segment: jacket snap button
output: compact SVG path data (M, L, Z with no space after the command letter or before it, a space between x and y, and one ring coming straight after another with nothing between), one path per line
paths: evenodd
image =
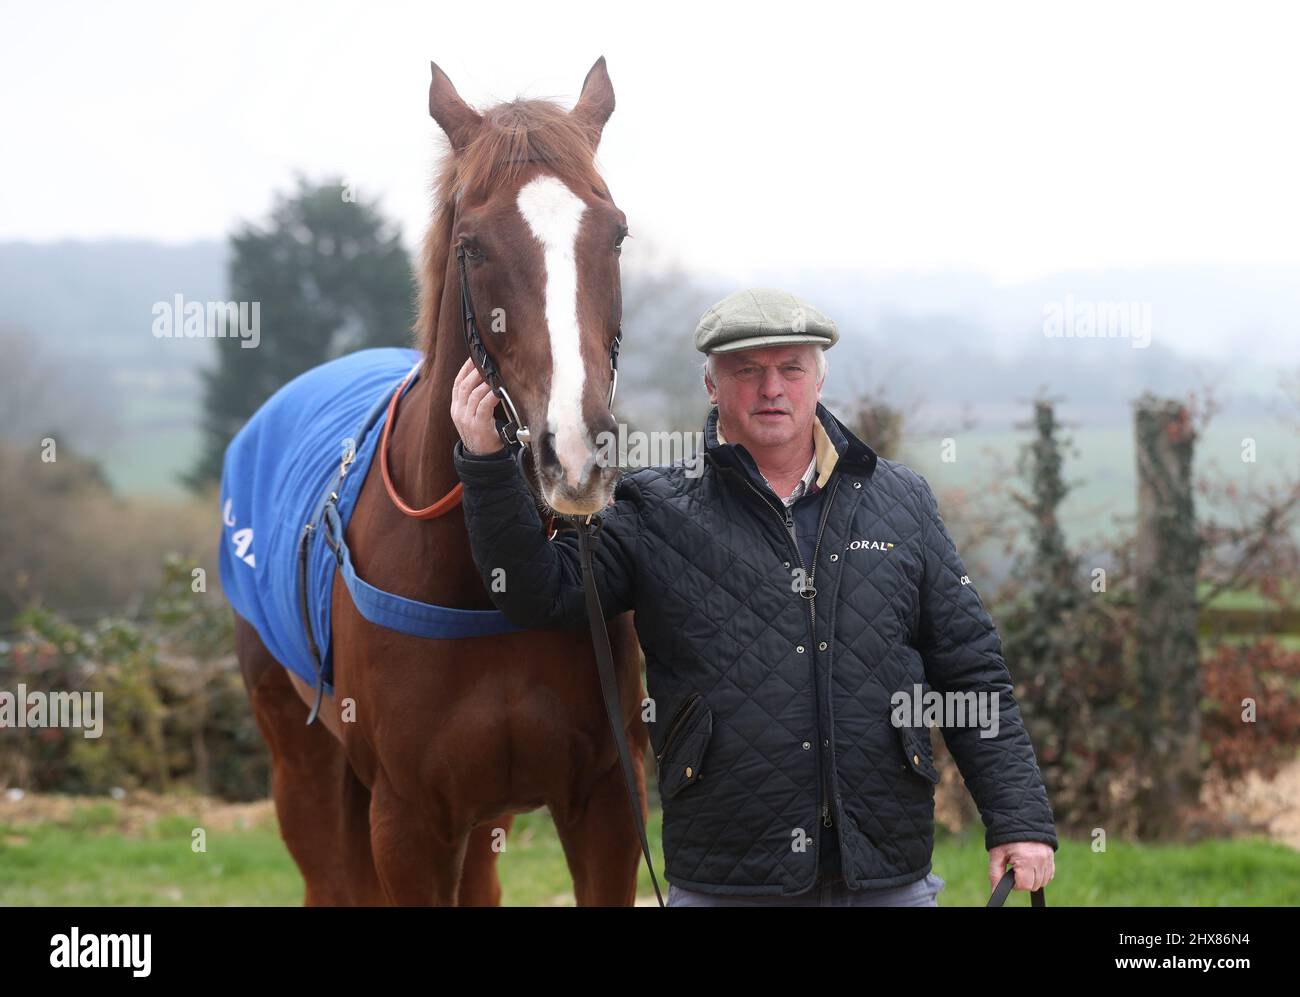
M801 746L806 750L811 750L811 743L805 740Z
M789 561L785 561L784 563L783 561L783 567L788 568L786 569L790 568L790 563Z
M828 645L824 640L818 644L820 650L826 650Z
M915 754L912 756L913 764L919 766L920 760L918 755Z
M693 774L693 770L691 766L685 766L685 775L687 779L691 778Z
M856 489L860 489L861 487L861 483L859 482L854 482L854 488Z
M798 653L804 653L806 648L802 645L798 645L796 649Z
M833 562L838 561L838 554L832 554L830 560Z

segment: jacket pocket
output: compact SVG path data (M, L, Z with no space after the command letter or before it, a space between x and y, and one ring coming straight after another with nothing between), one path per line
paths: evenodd
M712 734L712 711L700 693L691 693L678 709L671 722L660 752L656 755L660 799L669 799L700 778L702 760Z
M895 727L904 757L904 763L902 767L910 769L917 775L936 785L940 782L941 778L933 762L931 741L928 728L917 728L906 726Z

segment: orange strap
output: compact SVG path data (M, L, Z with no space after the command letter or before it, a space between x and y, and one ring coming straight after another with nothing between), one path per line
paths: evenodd
M423 509L415 509L404 502L398 494L390 476L388 461L388 449L390 429L395 421L398 403L417 368L411 371L394 393L390 401L380 442L379 457L382 477L388 495L396 507L404 514L415 519L426 520L437 518L461 504L463 484L459 482L445 496ZM550 514L547 518L546 529L549 540L556 536L555 515Z
M388 460L388 446L391 427L395 421L398 403L404 392L407 385L416 372L417 368L410 372L396 391L390 401L387 415L381 437L379 454L382 476L387 493L394 504L405 515L422 520L428 520L437 518L460 505L464 485L459 482L445 496L423 509L416 509L406 504L397 493L390 475Z

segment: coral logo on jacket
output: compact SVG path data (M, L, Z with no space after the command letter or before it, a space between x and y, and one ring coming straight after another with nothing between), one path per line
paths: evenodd
M877 550L886 551L891 549L896 545L892 542L880 540L856 539L847 544L846 550Z

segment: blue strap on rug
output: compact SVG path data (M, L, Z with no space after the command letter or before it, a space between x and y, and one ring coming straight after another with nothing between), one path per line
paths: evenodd
M317 689L317 709L323 692L332 693L331 595L335 572L339 572L360 614L372 623L404 634L433 639L455 639L519 632L500 611L457 609L419 602L377 588L358 577L346 543L346 526L378 446L389 401L422 357L409 349L371 349L354 353L311 369L283 386L258 410L227 447L222 480L223 540L219 554L220 581L235 610L253 625L276 660Z

